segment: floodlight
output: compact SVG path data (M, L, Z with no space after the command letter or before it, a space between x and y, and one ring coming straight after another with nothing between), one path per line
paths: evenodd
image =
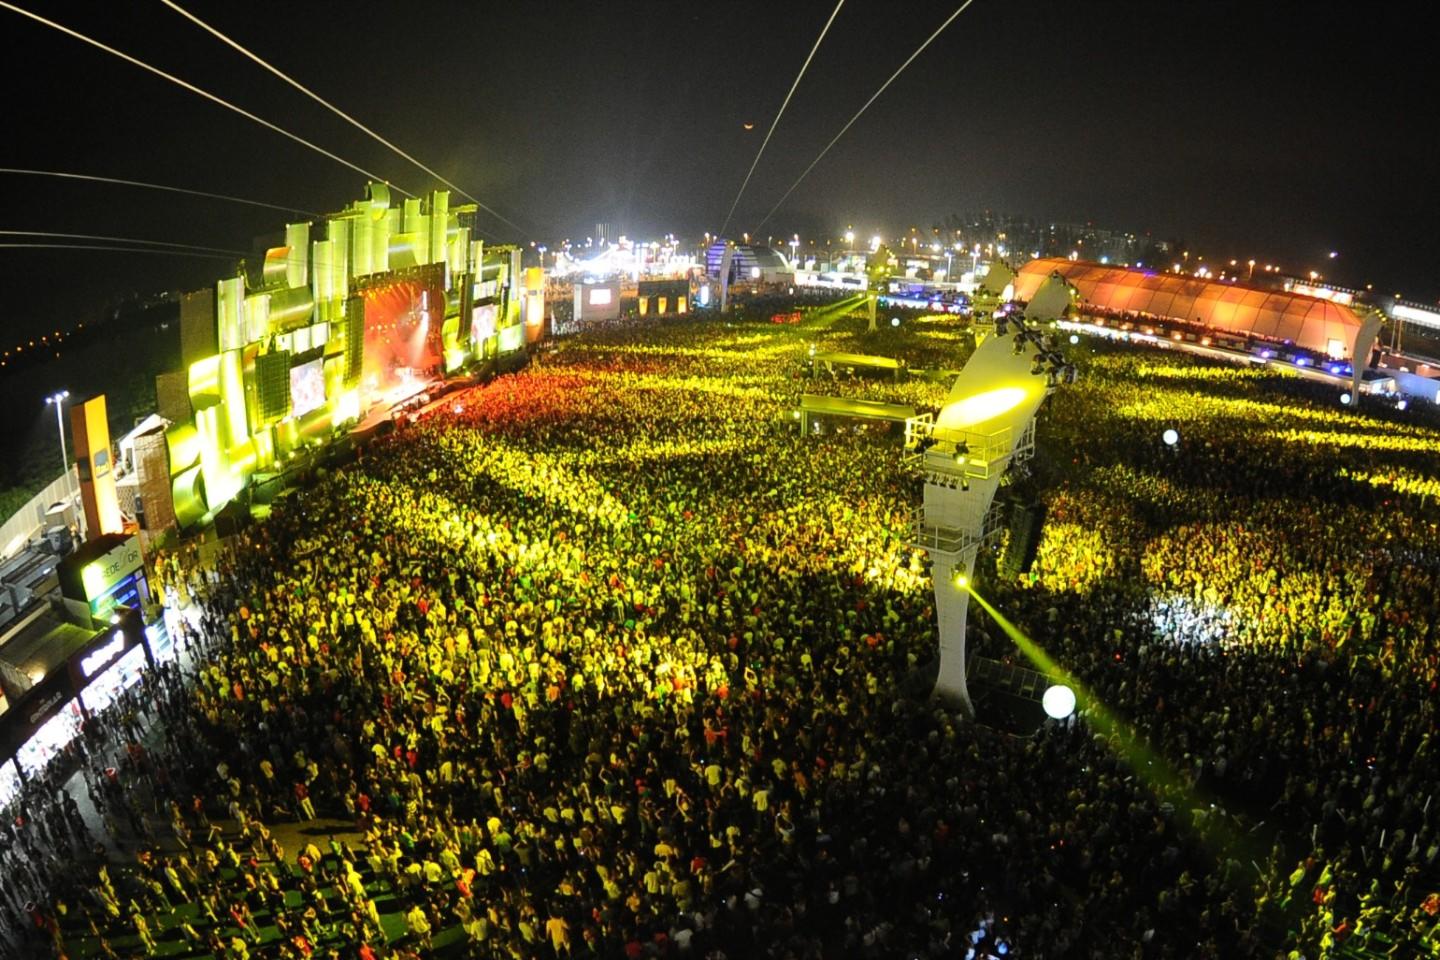
M1076 706L1076 697L1074 691L1067 686L1058 684L1047 688L1042 697L1042 705L1045 712L1051 719L1062 720L1072 715Z
M1396 408L1402 411L1408 408L1408 399L1403 399L1398 400L1396 404Z

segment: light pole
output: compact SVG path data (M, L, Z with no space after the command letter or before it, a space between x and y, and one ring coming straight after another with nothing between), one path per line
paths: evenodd
M63 472L65 483L67 506L73 506L73 498L74 492L70 479L68 453L66 449L65 434L63 422L62 407L71 394L68 390L62 390L46 397L46 405L53 405L55 409L62 458Z
M47 405L53 405L55 408L64 472L68 476L69 469L68 456L65 446L65 435L61 408L70 395L69 390L62 390L45 398Z

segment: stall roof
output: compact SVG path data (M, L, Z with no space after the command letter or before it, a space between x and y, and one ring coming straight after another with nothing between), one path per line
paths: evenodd
M822 395L806 394L801 397L801 409L809 414L855 417L860 418L903 421L915 416L915 408L911 406Z
M65 620L46 607L30 618L0 645L0 659L32 678L43 676L64 665L69 658L96 637L97 631L77 626Z

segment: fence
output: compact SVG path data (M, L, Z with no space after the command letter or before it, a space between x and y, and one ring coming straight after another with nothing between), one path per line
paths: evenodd
M72 465L68 475L63 474L55 479L8 519L0 529L0 559L6 559L18 552L32 537L43 529L45 512L54 503L67 500L68 496L79 491L79 486L76 468Z

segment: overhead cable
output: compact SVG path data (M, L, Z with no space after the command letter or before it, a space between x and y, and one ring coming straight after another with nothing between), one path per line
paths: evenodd
M77 239L101 241L126 244L132 244L229 254L244 256L246 252L207 246L134 238L72 233L22 230L0 229L0 236L22 236L63 239Z
M228 195L147 182L119 178L23 168L0 167L0 174L29 175L97 182L137 187L197 196L272 209L285 212L298 213L311 217L319 217L316 212Z
M876 91L817 156L755 228L757 232L774 214L835 144L901 73L975 0L965 0L901 65Z
M96 251L107 251L121 253L158 254L228 260L235 260L234 256L224 254L153 247L131 247L111 245L97 245L50 243L6 243L0 243L0 249L34 249Z
M744 179L719 232L722 237L764 152L800 81L844 2L839 0L803 63L779 109Z
M297 135L205 90L91 37L4 0L0 0L0 7L26 17L113 55L251 120L339 163L375 181L389 183L385 179ZM406 197L413 195L392 184L392 188Z
M165 5L210 34L326 108L452 190L469 200L499 220L523 232L521 228L393 143L236 41L218 29L203 21L171 0L161 0Z

